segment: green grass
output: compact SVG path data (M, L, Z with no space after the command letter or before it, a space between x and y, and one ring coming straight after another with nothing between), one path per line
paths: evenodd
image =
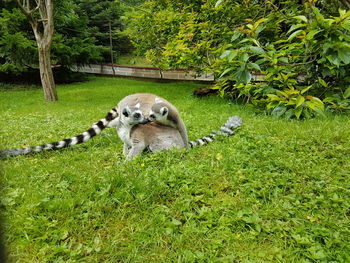
M21 156L3 161L2 191L1 200L5 230L4 239L11 262L249 262L350 262L350 180L350 124L348 116L333 116L305 121L289 121L265 116L248 106L236 105L215 97L198 99L191 96L193 90L202 85L191 83L156 83L123 79L93 77L89 82L58 86L59 102L44 103L41 89L1 90L1 142L5 148L34 145L55 141L81 133L93 123L101 118L127 94L138 92L151 92L166 98L178 107L187 126L190 140L205 135L222 125L230 115L240 115L244 125L233 137L221 138L209 145L187 151L146 154L129 163L117 165L122 159L122 144L111 128L87 143L59 151L47 152L29 156Z
M146 57L142 57L131 55L122 55L118 57L117 58L116 64L123 65L135 66L146 67L153 67L153 66L150 61L145 58Z

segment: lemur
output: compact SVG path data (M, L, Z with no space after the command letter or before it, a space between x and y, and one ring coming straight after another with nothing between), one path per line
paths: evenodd
M187 147L183 140L179 130L169 126L164 126L153 122L151 122L144 125L135 125L131 128L130 135L129 146L124 153L126 160L132 160L136 156L140 154L145 150L148 149L152 152L157 152L163 150L168 150L172 148L185 148ZM234 134L234 129L238 128L242 124L242 120L237 116L231 116L226 122L218 131L214 131L207 136L188 142L189 148L193 148L198 145L201 146L213 141L215 136L219 134L223 134L229 136Z
M148 93L138 93L127 96L120 101L117 107L119 113L127 106L134 105L140 105L139 107L144 116L150 120L150 121L154 121L160 124L173 127L179 131L186 148L188 145L188 140L186 126L181 118L179 113L175 106L165 99L156 95ZM163 117L157 115L157 118L150 118L150 114L151 114L155 111L154 115L158 113L158 107L164 108L162 111ZM108 127L117 127L120 118L118 118L109 123ZM126 147L124 144L124 150ZM118 128L117 131L118 134Z
M132 160L136 156L141 154L144 150L148 150L154 153L163 150L169 150L173 148L185 148L185 145L181 136L178 130L169 126L162 125L152 122L142 125L136 125L131 128L130 137L130 143L123 153L126 157L126 161Z
M116 108L112 108L107 114L104 118L97 122L92 125L92 127L83 133L74 137L64 139L58 142L55 142L38 146L24 148L20 148L5 150L0 150L0 158L3 158L7 156L13 156L24 155L36 152L47 150L56 150L68 147L75 145L80 144L87 141L100 133L104 129L105 129L110 122L118 117L118 113Z
M128 150L131 146L131 141L130 136L131 130L135 125L140 124L144 124L148 122L148 119L144 117L143 113L140 109L140 103L139 103L134 106L125 106L125 107L121 109L121 113L115 125L116 125L116 130L119 137L123 142L124 144L123 150L123 154L126 155L128 151Z
M153 94L147 93L136 93L127 96L122 99L118 104L116 108L119 113L127 106L137 105L139 104L140 109L145 117L147 118L150 111L152 107L156 100L161 100L170 105L172 104L166 100L165 99ZM116 127L118 122L118 119L116 119L109 123L108 127Z
M179 131L185 145L185 147L188 147L188 137L186 127L177 109L173 105L166 102L161 99L156 98L154 103L151 108L148 119L152 122L156 122L156 123L172 127L178 130Z

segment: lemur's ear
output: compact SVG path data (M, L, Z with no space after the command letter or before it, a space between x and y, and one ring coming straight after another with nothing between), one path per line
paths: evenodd
M128 106L127 105L124 109L123 107L122 114L126 117L128 117L130 114L130 110Z
M155 98L155 103L163 103L163 101L161 99L157 98Z
M134 107L139 109L140 107L140 103L137 103Z
M164 116L168 113L168 108L166 107L162 107L160 110L161 115Z

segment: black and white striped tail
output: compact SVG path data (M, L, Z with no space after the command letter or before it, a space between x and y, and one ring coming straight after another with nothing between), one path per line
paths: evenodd
M189 148L193 148L197 146L201 146L209 143L213 141L215 137L219 134L224 134L230 136L234 134L234 129L235 129L242 125L242 121L240 117L236 116L230 116L224 125L218 131L214 131L208 135L204 137L202 137L196 140L190 141L189 142Z
M21 148L12 149L6 150L0 150L0 157L13 156L24 155L36 152L47 150L56 150L64 148L83 143L87 141L93 137L99 134L102 130L106 128L108 124L118 116L116 108L109 111L105 118L104 118L92 125L92 127L83 133L74 137L65 139L60 141L33 147Z

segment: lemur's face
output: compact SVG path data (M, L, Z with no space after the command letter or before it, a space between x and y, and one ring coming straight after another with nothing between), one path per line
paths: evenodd
M165 122L167 120L168 114L168 108L166 107L162 107L158 110L160 111L155 111L151 110L149 115L148 120L152 122Z
M144 116L141 110L140 109L140 105L138 104L134 106L127 106L122 109L121 120L123 123L132 126L138 124L144 124L148 122L148 119L144 117Z

